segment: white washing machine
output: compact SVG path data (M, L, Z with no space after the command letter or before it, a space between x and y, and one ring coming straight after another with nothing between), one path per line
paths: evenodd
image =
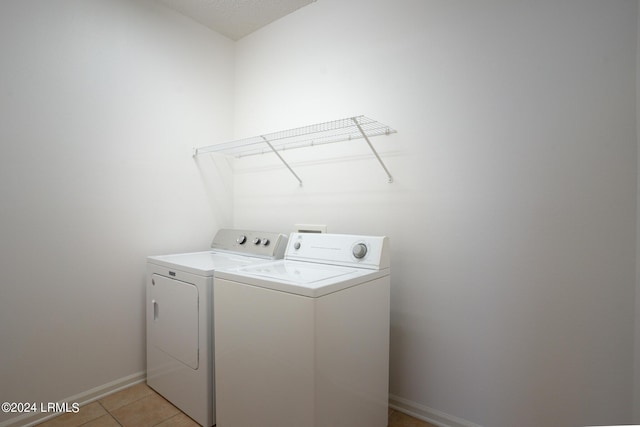
M294 233L290 236L284 260L257 265L215 271L214 304L217 427L386 427L388 419L388 395L390 291L390 252L388 238L350 235Z
M217 232L209 251L148 257L146 294L147 346L147 384L201 425L207 427L215 425L213 334L212 300L213 296L214 271L219 268L245 266L282 258L288 237L276 233L222 229Z

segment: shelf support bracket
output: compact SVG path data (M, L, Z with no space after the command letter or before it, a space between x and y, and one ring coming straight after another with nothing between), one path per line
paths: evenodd
M298 181L300 186L302 186L302 181L280 154L273 146L265 137L261 135L261 137L264 141L269 147L277 156L284 165L285 165Z
M362 128L356 117L352 117L352 119L355 124L373 153L380 164L384 170L388 178L388 183L393 183L393 178L388 169L371 143L365 132Z

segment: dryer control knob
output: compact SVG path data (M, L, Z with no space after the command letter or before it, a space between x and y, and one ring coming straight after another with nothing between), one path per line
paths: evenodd
M301 243L299 242L295 242L294 245L294 249L296 249L296 250L300 249L301 245Z
M253 239L253 244L255 245L259 245L261 243L261 239L257 237Z
M367 253L367 246L363 243L358 243L353 247L352 252L354 257L358 259L362 259Z
M265 237L262 241L262 245L264 246L268 246L270 242L270 240L266 238Z
M246 236L244 235L240 235L236 240L237 243L242 245L243 244L246 242Z

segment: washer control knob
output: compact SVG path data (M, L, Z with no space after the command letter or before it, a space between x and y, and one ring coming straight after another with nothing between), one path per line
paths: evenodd
M246 236L244 235L240 235L236 240L237 243L242 245L243 244L246 242Z
M299 242L295 242L293 246L295 247L293 248L297 250L300 249L301 245L301 243Z
M354 257L358 259L360 259L364 258L367 253L367 246L363 243L358 243L353 247L352 252Z
M257 237L253 239L253 244L255 245L259 245L261 243L261 239L258 237Z
M270 242L270 240L266 238L265 237L262 241L262 245L264 246L268 246Z

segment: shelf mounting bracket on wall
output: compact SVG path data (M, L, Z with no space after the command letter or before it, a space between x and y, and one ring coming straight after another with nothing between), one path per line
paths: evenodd
M388 169L371 143L367 135L363 129L358 121L357 117L353 117L352 119L355 124L365 140L369 147L384 170L388 178L388 183L393 183L393 178Z
M300 186L304 185L303 184L301 179L300 178L293 170L280 154L273 146L265 136L262 135L260 136L269 147L272 151L289 170L294 176L298 181Z
M273 152L294 176L302 187L302 181L281 155L279 151L358 139L363 137L386 174L389 183L393 183L393 177L370 141L370 137L395 133L396 131L388 126L364 116L357 116L347 118L258 136L194 149L194 157L203 153L217 152L240 157L251 156ZM264 148L265 143L269 149Z

